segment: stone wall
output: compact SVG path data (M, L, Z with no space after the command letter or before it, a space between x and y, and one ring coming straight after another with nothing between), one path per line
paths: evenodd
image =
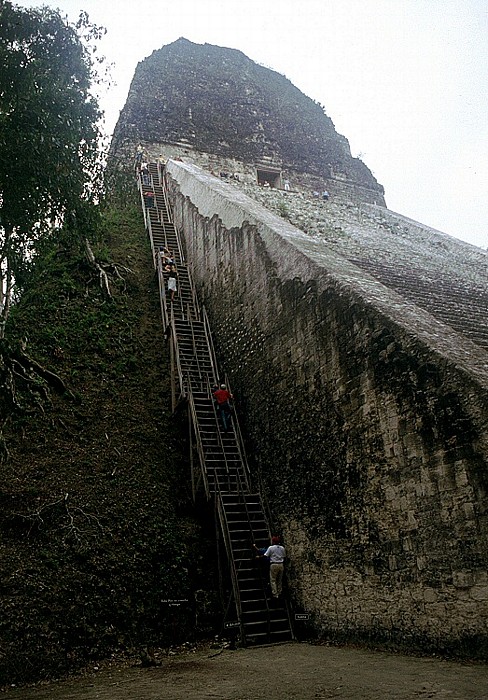
M241 422L246 435L253 474L268 501L276 529L283 534L289 555L288 580L296 607L310 612L316 629L334 637L391 640L412 647L488 656L488 354L341 256L252 201L241 192L193 166L170 161L167 170L176 223L184 232L189 262L201 297L207 307L222 368L229 374Z
M217 175L222 171L232 174L237 174L241 183L256 184L258 163L254 162L245 162L236 158L219 155L194 149L192 145L183 141L178 143L147 142L142 139L141 143L148 161L167 160L171 159L198 166ZM278 166L283 180L288 180L293 191L307 195L314 191L321 192L326 190L334 197L350 202L371 204L386 207L384 191L362 185L360 182L337 177L333 173L328 177L321 177L304 172ZM111 149L109 160L110 167L115 170L129 170L133 168L137 144L130 140L117 142L117 149ZM270 165L277 165L271 162Z

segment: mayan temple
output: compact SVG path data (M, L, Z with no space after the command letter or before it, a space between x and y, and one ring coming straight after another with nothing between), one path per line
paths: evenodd
M363 638L394 641L413 648L440 648L487 658L488 642L488 253L387 209L388 196L363 161L352 157L347 139L336 131L324 108L304 95L282 75L255 63L239 51L180 40L158 50L138 65L112 140L111 162L132 172L139 143L152 163L152 186L161 187L182 244L182 255L208 320L219 366L231 382L251 474L273 524L286 543L289 560L286 577L291 607L307 615L313 628L341 639ZM150 231L164 225L159 201L145 220Z

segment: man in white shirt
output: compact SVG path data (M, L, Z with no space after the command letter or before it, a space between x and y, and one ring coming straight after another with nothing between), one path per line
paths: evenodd
M270 562L270 577L271 591L274 598L278 598L282 591L282 587L284 568L284 561L286 557L285 548L280 543L280 538L274 535L271 539L271 544L264 553L264 556L268 558Z

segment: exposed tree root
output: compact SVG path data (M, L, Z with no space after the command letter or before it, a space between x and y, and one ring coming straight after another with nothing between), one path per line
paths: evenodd
M39 410L44 411L44 404L50 401L49 388L60 394L65 394L68 390L63 380L57 375L26 354L25 349L25 342L14 349L4 340L0 345L0 412L3 422L0 428L0 463L8 462L9 454L3 435L3 429L7 421L12 415L25 415L33 410L33 405Z
M87 239L85 239L85 247L88 260L98 273L100 286L106 293L109 298L112 298L109 279L107 271L123 282L125 292L126 284L125 278L121 275L119 269L127 273L133 274L132 270L124 266L114 263L103 265L97 261L95 256Z
M10 455L5 438L3 434L3 429L7 423L8 419L7 417L2 423L0 430L0 464L8 462Z
M101 288L105 290L109 298L112 298L108 276L106 272L102 267L96 260L95 256L87 239L85 239L85 247L88 259L90 263L97 271L99 275L99 281Z
M69 493L65 493L54 501L44 503L35 510L28 513L14 513L19 517L30 522L29 534L34 528L41 529L46 529L48 533L56 530L62 534L62 541L70 540L77 544L83 544L85 539L104 530L96 514L88 513L78 506L69 504Z

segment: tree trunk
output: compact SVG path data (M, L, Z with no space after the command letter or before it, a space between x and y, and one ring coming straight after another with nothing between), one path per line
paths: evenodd
M4 228L5 238L2 253L2 257L0 261L0 339L4 338L5 334L5 327L10 309L13 286L13 279L9 256L12 231L10 227Z

